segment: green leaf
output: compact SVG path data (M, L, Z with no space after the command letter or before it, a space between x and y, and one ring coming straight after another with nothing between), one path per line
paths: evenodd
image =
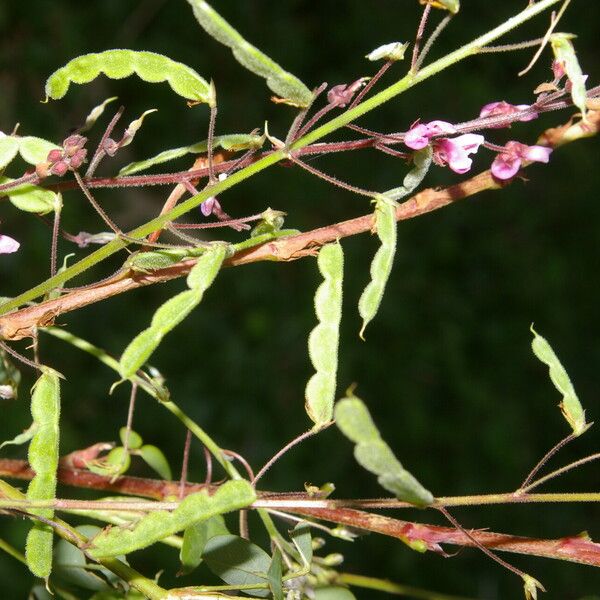
M281 554L278 548L275 548L269 569L267 573L269 582L269 586L274 600L284 600L282 577L282 559Z
M142 437L138 433L133 430L129 430L129 435L127 440L127 427L121 427L119 431L119 435L122 445L125 446L127 441L127 445L128 449L133 450L137 450L142 446L143 442Z
M38 431L39 427L38 423L32 423L30 427L26 430L16 436L11 440L5 441L0 445L0 449L8 445L21 445L26 443L30 441Z
M71 83L82 84L88 83L103 73L111 79L121 79L135 74L144 81L154 83L167 81L175 93L194 103L207 103L214 106L214 95L207 81L187 65L174 61L163 55L150 52L118 49L83 55L74 59L50 75L45 85L46 97L54 99L61 99L66 95Z
M329 587L319 588L315 590L315 600L356 600L355 596L346 588L333 586Z
M42 373L34 385L31 400L31 410L33 422L37 429L29 447L28 456L29 463L35 474L29 485L27 492L27 500L51 500L55 498L59 452L60 384L59 373L47 367L42 367ZM51 574L52 564L53 530L49 525L36 521L27 535L25 555L30 572L39 577L46 578ZM54 514L54 509L31 509L32 514L52 520Z
M42 138L31 136L6 135L0 132L0 170L4 169L19 153L28 164L35 165L46 161L49 152L60 147Z
M106 477L116 477L123 474L128 471L131 463L131 459L129 453L122 447L115 447L103 458L87 463L87 469L96 474Z
M342 309L343 255L343 250L339 243L325 245L319 252L318 261L319 269L325 280L317 289L314 300L316 313L319 322L310 334L308 344L310 358L316 372L308 381L305 392L306 404L306 411L315 424L315 428L320 428L331 422L336 388L338 361L339 331Z
M185 529L183 537L183 542L180 553L181 568L179 574L190 574L202 561L202 557L206 543L208 539L208 521L203 521Z
M201 26L210 36L231 49L235 58L241 65L255 74L265 79L269 88L289 104L299 107L307 107L312 101L313 94L299 79L285 70L262 52L248 42L204 0L188 0L193 9L194 15Z
M129 175L146 170L152 167L184 156L188 154L202 154L207 152L208 148L208 139L194 144L177 148L166 150L150 158L140 161L131 163L122 168L119 172L119 176ZM231 151L250 149L258 149L263 146L265 138L254 134L228 134L230 135L215 136L213 143L213 149L220 148Z
M168 480L172 480L172 473L168 462L162 451L156 446L147 444L141 447L139 451L139 454L144 461L163 479Z
M271 560L268 554L258 546L240 537L233 535L223 535L214 537L207 542L204 554L204 559L210 570L228 584L244 586L254 584L266 585L268 581L267 573L271 565ZM268 597L271 593L266 589L257 588L242 591L247 594L260 597Z
M532 343L532 349L537 358L549 367L550 378L555 387L564 396L560 405L563 415L573 430L573 434L578 436L585 432L591 425L586 423L585 416L585 412L580 402L569 377L566 371L547 340L541 336L534 330L532 325L530 329L534 336Z
M133 526L124 528L114 527L105 530L92 540L89 554L95 558L116 556L144 548L170 535L217 515L245 508L256 500L256 494L252 486L246 480L226 481L211 497L204 491L188 495L172 513L162 510L154 511L139 519Z
M585 83L586 76L584 75L576 55L574 47L571 41L572 35L563 33L556 33L551 35L550 41L556 59L563 67L567 76L571 83L571 95L574 105L578 107L584 119L586 118L587 110L586 104L587 98Z
M303 522L297 524L295 528L290 533L291 540L298 551L301 557L304 567L310 567L313 555L312 542L310 527L307 523Z
M52 191L36 186L28 184L23 184L16 187L0 192L0 196L7 196L12 204L20 210L41 215L47 214L61 207L62 203L60 195ZM0 177L0 184L8 183L15 180L7 177Z
M357 462L367 470L377 475L379 484L392 493L399 499L420 506L426 506L432 503L434 499L433 495L427 490L402 466L386 443L382 439L365 404L358 398L351 396L341 400L336 404L335 413L336 423L344 435L356 444L354 452Z
M359 313L363 321L359 336L363 339L366 326L376 315L382 300L386 285L391 273L396 250L397 238L396 211L396 203L383 196L376 198L374 219L376 229L381 245L374 257L370 267L371 280L363 292L358 303Z

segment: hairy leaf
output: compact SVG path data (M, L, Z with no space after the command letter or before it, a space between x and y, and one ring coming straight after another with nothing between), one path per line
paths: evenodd
M378 476L378 482L386 489L396 495L398 499L420 506L430 505L434 500L433 495L420 484L398 461L389 447L382 439L365 404L358 398L352 396L341 400L336 404L335 413L336 422L341 431L355 444L354 454L357 461L366 469Z
M42 367L42 373L34 385L31 400L31 410L33 422L37 429L29 447L28 457L29 463L35 474L29 485L27 492L27 500L51 500L55 498L59 452L60 384L58 372L46 367ZM29 532L27 538L25 555L29 569L36 576L46 578L50 575L52 567L53 530L49 525L36 521ZM29 511L33 514L51 520L54 515L53 509L37 509Z
M0 170L3 169L19 154L28 164L35 165L46 161L49 152L56 149L60 151L60 147L44 139L36 137L30 136L6 135L0 132Z
M115 49L80 56L72 60L49 76L45 86L46 96L53 99L61 99L66 95L71 83L82 84L88 83L103 73L111 79L121 79L135 74L146 82L154 83L166 81L176 93L194 103L207 103L214 106L213 93L207 81L187 65L174 61L163 55L150 52L121 49Z
M184 156L188 154L202 154L207 152L208 148L208 139L194 144L177 148L166 150L150 158L140 161L131 163L122 168L119 172L119 176L129 175L146 170L152 167ZM258 149L262 147L264 143L264 136L249 134L228 134L230 135L215 136L213 143L213 149L220 148L227 150L233 151L249 149Z
M245 508L255 501L256 495L250 483L242 480L225 482L211 497L204 491L188 495L174 511L155 511L143 517L132 526L123 528L115 527L106 529L92 540L89 552L93 558L111 557L129 553L148 546L166 537L213 516Z
M342 307L343 255L343 250L339 243L325 245L319 252L318 267L325 280L318 288L315 295L315 310L319 322L310 334L308 344L310 359L316 372L308 381L305 393L307 413L317 428L321 428L332 420L337 378L339 335Z
M426 147L413 153L413 161L414 167L408 172L403 181L403 185L387 191L383 195L388 198L396 201L401 199L411 193L420 185L427 173L432 163L433 152L431 144Z
M585 419L585 412L580 402L569 377L566 371L547 340L541 336L534 330L532 325L531 330L534 335L532 343L532 349L537 358L549 367L550 378L555 387L564 396L559 406L565 418L573 430L574 435L578 436L585 432L590 426Z
M193 9L194 14L200 25L210 36L231 49L236 60L243 66L255 74L265 79L269 88L289 104L299 107L306 107L311 103L313 94L298 78L286 71L262 52L248 42L204 0L188 0Z
M62 206L62 202L60 194L31 184L23 184L16 187L0 192L0 196L7 196L12 204L20 210L41 215L47 214ZM0 184L8 183L15 180L7 177L0 177Z

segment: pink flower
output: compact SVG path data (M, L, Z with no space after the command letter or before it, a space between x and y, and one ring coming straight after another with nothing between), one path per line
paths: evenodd
M519 170L523 160L527 161L548 163L552 148L535 145L531 147L516 141L509 141L505 146L504 151L498 154L492 164L491 169L493 175L497 178L503 180L507 180L513 177Z
M517 105L513 105L503 101L499 101L486 104L480 111L480 117L484 118L498 116L508 116L513 115L531 107L525 104ZM517 120L524 122L536 119L539 116L537 112L521 115ZM501 128L506 126L510 127L510 122L488 125L488 128Z
M327 95L328 102L330 105L337 106L342 108L351 102L356 92L362 88L370 78L368 77L362 77L350 84L340 84L332 87L329 91Z
M480 146L485 141L483 136L478 134L466 134L453 138L441 138L434 141L433 161L440 166L448 165L451 170L459 174L464 174L472 167L472 160L468 155L476 153Z
M456 133L455 127L451 124L447 122L439 120L434 120L427 124L414 123L404 137L404 144L410 148L415 150L419 150L426 147L429 143L432 137L444 134L451 134Z
M20 247L20 243L14 239L8 236L0 234L0 254L4 254L13 253L17 251Z

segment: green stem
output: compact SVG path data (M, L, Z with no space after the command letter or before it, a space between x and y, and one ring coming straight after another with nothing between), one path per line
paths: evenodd
M430 64L415 75L409 74L383 91L333 119L309 133L290 146L290 151L302 148L345 126L365 114L421 82L464 59L477 53L480 49L562 0L540 0L495 28L464 46ZM283 150L277 150L271 154L235 173L224 180L214 184L165 213L127 233L127 237L140 239L161 228L167 223L176 219L196 207L209 197L222 192L284 159L287 153ZM127 241L120 239L115 239L70 267L0 306L0 316L57 288L74 277L129 245Z
M351 586L364 588L387 593L395 595L399 595L421 600L471 600L464 597L452 596L399 584L386 580L347 573L339 573L336 579L336 583L341 583Z
M19 551L7 542L0 538L0 550L2 550L17 560L24 564L27 564L25 556Z

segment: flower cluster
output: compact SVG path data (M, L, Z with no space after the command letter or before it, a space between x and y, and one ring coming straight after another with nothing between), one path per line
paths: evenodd
M404 136L404 144L414 150L419 150L431 144L433 148L433 161L440 166L447 166L456 173L463 174L470 170L472 163L471 155L476 153L483 144L499 152L491 166L491 172L497 179L507 180L515 176L524 161L530 161L547 163L552 149L538 145L528 146L516 141L509 141L501 148L486 143L483 135L470 133L449 137L460 132L455 125L441 120L435 120L428 123L415 122ZM509 127L512 120L527 121L537 118L537 113L529 111L530 105L512 105L504 101L488 103L481 109L480 117L511 117L504 122L500 121L487 127L492 128Z
M84 147L88 139L78 134L74 134L64 140L62 149L55 149L50 151L45 162L36 166L36 172L40 178L46 177L50 174L59 176L63 176L70 170L75 170L79 169L86 159L87 151Z

